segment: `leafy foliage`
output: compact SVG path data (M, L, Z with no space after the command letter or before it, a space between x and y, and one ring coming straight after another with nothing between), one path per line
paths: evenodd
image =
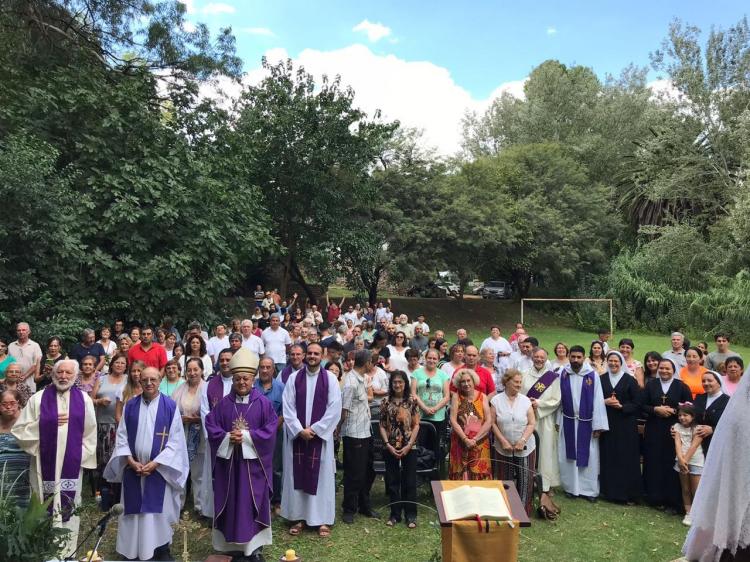
M13 497L6 490L2 490L0 497L0 562L33 562L57 558L63 555L62 549L64 548L69 530L53 525L53 520L48 513L48 505L52 498L42 503L36 495L32 494L27 508L22 508L15 504Z

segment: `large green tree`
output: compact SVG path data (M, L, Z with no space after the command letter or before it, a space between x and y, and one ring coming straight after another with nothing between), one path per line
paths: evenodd
M349 218L348 213L369 196L368 176L383 145L398 126L394 123L381 123L376 114L371 121L364 112L354 106L354 90L342 86L340 78L323 77L319 84L301 67L295 68L291 60L271 64L264 60L263 67L269 75L256 86L248 87L243 93L236 109L239 115L231 142L244 157L253 160L254 166L237 178L238 183L260 186L262 200L269 212L268 224L281 246L280 256L283 267L282 294L291 278L300 283L313 302L315 298L304 273L321 267L319 248L335 248L335 242L344 233L338 227Z

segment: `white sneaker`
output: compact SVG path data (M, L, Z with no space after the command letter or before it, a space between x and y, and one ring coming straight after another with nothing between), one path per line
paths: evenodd
M687 526L691 526L692 522L690 516L690 514L686 514L682 521L682 524Z

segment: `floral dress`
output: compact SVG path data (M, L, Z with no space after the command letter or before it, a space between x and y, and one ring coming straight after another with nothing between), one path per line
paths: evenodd
M474 449L468 450L455 431L451 433L449 480L488 480L492 478L491 473L490 446L487 434L479 441ZM483 393L476 391L476 395L473 401L459 395L459 402L457 410L458 421L465 420L472 413L479 419L482 425L485 421L485 416L490 414L483 411Z

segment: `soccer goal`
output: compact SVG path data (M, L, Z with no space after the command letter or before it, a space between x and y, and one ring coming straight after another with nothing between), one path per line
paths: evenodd
M613 299L580 298L521 298L521 308L520 319L521 323L524 323L524 310L526 302L593 302L608 303L609 309L609 315L610 333L614 334L613 317Z

